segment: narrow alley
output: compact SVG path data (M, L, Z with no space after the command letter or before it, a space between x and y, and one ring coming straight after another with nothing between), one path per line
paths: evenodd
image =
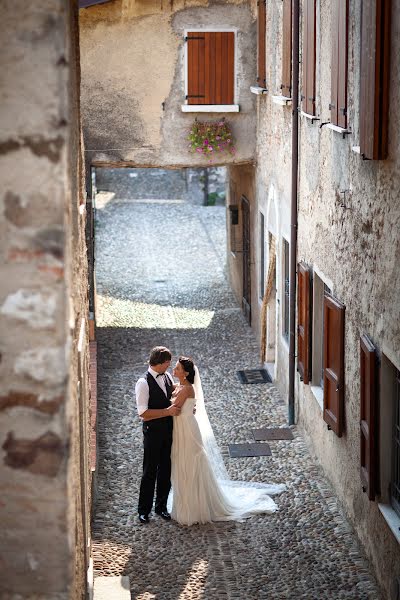
M329 484L310 455L306 443L297 427L293 427L294 441L270 441L272 457L230 458L227 444L253 442L251 430L268 426L284 427L287 423L286 404L273 384L242 385L236 372L242 369L259 367L259 347L230 288L225 267L225 206L199 206L184 200L177 189L159 185L156 196L139 199L121 189L98 192L96 203L96 271L97 293L99 486L92 533L95 575L129 575L132 597L136 600L218 599L319 600L379 600L381 596L354 533L343 515ZM236 522L184 527L172 521L166 523L153 514L149 525L141 526L137 519L137 501L142 459L142 432L135 405L134 388L136 380L146 371L148 354L152 347L161 344L170 347L174 360L180 353L191 356L200 369L208 413L232 479L285 483L288 490L275 498L280 510L272 516L254 516L242 523Z

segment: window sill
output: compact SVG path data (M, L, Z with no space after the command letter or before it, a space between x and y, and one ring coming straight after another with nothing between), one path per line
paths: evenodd
M343 134L343 136L351 133L351 130L347 128L343 128L335 125L331 123L326 124L327 128L339 133Z
M258 95L264 95L268 92L267 88L265 88L257 86L250 86L250 89L251 93Z
M315 398L321 410L322 413L323 411L323 391L322 387L318 386L316 386L310 385L311 391Z
M292 103L292 98L287 97L283 96L277 96L279 95L275 96L272 96L272 102L278 105L284 106L288 105Z
M181 111L189 113L200 112L205 112L209 113L214 112L222 113L233 112L239 112L239 105L235 104L229 105L185 105L187 104L181 106Z
M400 542L400 518L392 507L388 504L378 503L378 507L380 511L383 516L396 539L399 544Z
M317 115L312 115L303 111L300 112L301 116L308 120L311 120L312 125L314 121L318 121L321 119L318 117L315 116Z

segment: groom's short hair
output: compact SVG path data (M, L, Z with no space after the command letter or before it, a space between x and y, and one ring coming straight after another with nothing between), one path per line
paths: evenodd
M154 366L160 364L162 364L167 361L171 361L172 355L169 349L165 347L161 346L157 346L151 350L149 361L149 365Z

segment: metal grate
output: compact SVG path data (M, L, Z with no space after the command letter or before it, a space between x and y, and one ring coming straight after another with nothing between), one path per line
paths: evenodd
M231 444L228 446L229 452L231 458L250 457L268 456L272 456L271 450L269 445L264 443L246 443L244 444Z
M251 430L253 436L255 441L261 441L284 440L293 440L294 438L292 431L288 428L264 428L260 429Z
M395 404L394 409L393 444L392 451L393 460L392 463L391 499L392 505L397 514L400 516L400 371L397 371L396 375L394 400Z
M270 383L272 382L271 378L268 372L264 369L254 369L250 370L243 370L237 371L237 374L241 383L246 384L251 384Z

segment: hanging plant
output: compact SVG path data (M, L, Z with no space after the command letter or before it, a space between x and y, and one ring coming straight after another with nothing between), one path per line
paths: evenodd
M223 118L218 121L206 121L200 122L196 118L189 132L188 139L190 141L189 152L195 152L207 157L211 163L219 154L224 154L235 155L236 151L233 138L229 124Z

